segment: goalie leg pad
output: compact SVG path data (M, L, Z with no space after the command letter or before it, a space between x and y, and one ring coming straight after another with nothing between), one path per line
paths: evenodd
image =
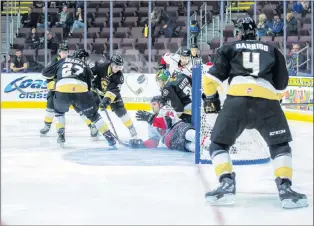
M190 150L186 150L185 146L186 140L186 135L187 131L193 129L191 125L191 124L186 123L182 122L177 123L179 124L174 125L172 129L165 135L164 140L165 145L169 148L175 150L185 151L189 151Z

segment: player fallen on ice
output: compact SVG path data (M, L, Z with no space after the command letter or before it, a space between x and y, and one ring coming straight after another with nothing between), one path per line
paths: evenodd
M69 111L69 106L77 106L82 112L95 126L108 142L109 146L114 146L116 142L114 137L107 125L98 112L98 108L94 100L91 90L91 85L92 73L86 62L89 56L88 52L82 49L78 49L72 58L68 56L68 50L62 50L59 52L61 59L44 68L42 72L43 76L47 79L55 79L56 82L55 87L55 93L53 101L54 106L54 110L56 114L57 124L56 122L58 137L57 142L62 146L65 144L65 113Z
M279 101L281 100L288 83L289 77L284 56L278 48L261 41L256 41L256 25L253 19L248 17L238 19L235 25L235 35L239 41L225 44L217 50L214 65L203 77L204 101L204 112L209 113L219 113L211 135L211 143L209 147L210 154L220 185L213 191L206 193L205 197L212 204L231 204L235 202L236 186L236 181L229 152L229 148L242 133L246 129L256 129L268 145L274 169L275 181L283 208L296 208L308 206L307 196L292 190L292 173L293 175L291 148L288 143L292 141L290 129ZM219 96L217 90L222 87L222 82L228 79L229 85L226 99L221 110Z
M48 90L46 107L46 111L44 119L44 127L40 130L40 134L41 136L45 136L50 131L52 122L55 115L53 101L54 96L55 92L54 90L55 86L55 79L47 79L47 86ZM82 113L80 109L79 109L75 106L73 106L74 110L78 113L83 120L90 129L90 133L91 137L96 138L97 138L98 134L98 130L96 128L86 116ZM58 52L63 51L68 51L68 46L65 44L60 44L58 50ZM51 63L53 63L57 62L62 58L59 54ZM65 55L62 56L65 57Z
M122 72L124 63L123 57L119 55L113 55L109 61L101 59L94 64L89 66L91 69L94 75L93 81L92 81L94 96L96 103L101 109L106 109L109 105L113 112L117 115L125 126L129 130L131 137L136 137L137 133L132 121L125 107L120 93L122 84L124 83L124 77Z
M135 149L148 148L157 148L160 140L170 149L183 151L194 152L195 148L195 130L193 129L191 124L183 122L177 115L173 108L166 104L166 100L161 96L156 96L151 99L151 106L153 113L145 111L136 111L136 117L138 121L146 121L149 125L148 133L149 137L148 139L144 141L141 139L131 139L129 142L130 147Z
M178 114L179 118L183 120L184 122L191 123L191 110L192 102L191 98L192 92L192 81L190 77L182 73L179 73L174 76L170 76L169 70L164 69L160 69L156 74L156 81L161 90L161 94L170 104Z

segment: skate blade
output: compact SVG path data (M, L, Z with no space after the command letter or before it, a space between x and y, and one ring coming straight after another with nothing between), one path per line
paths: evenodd
M96 136L92 136L92 140L94 141L98 141L99 140L99 136L98 135Z
M47 135L47 133L45 134L40 133L40 137L46 137Z
M308 200L306 199L300 199L296 202L292 201L292 199L286 199L281 201L282 203L282 207L286 209L290 209L299 208L307 207L308 205Z
M57 143L61 146L59 147L64 148L65 142L61 142L57 141Z
M207 196L205 197L207 202L211 205L231 205L235 203L236 202L236 198L234 194L225 194L224 196L218 199L217 198L216 196Z
M117 146L115 145L111 145L113 146L109 146L108 150L118 150Z

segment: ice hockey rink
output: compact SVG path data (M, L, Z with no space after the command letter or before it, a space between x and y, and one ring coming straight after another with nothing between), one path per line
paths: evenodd
M234 166L237 177L237 201L235 205L227 207L213 207L206 204L204 197L206 184L213 188L218 184L211 165L207 165L200 168L194 165L194 154L167 150L162 148L153 150L131 150L121 147L117 150L110 150L102 137L97 141L92 141L89 135L89 129L73 110L66 115L66 144L64 149L59 148L56 142L55 126L47 137L39 137L39 131L43 125L44 110L1 110L1 211L2 221L7 225L108 225L159 225L163 224L192 225L246 224L255 225L275 224L286 225L313 225L313 123L290 122L294 140L291 144L293 149L294 189L308 195L310 206L302 209L286 210L281 208L274 181L271 164L247 166ZM117 117L110 114L122 141L129 139L128 131ZM135 122L139 138L147 138L147 124Z

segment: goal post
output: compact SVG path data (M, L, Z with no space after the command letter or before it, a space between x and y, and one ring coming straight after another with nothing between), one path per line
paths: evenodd
M192 66L192 124L196 131L195 154L195 164L211 164L211 161L208 149L211 132L213 128L218 114L205 114L202 107L203 102L201 97L202 95L202 78L203 74L202 69L202 65L198 64ZM231 147L229 151L232 161L234 165L240 165L263 164L270 162L270 157L267 145L260 135L256 130L245 130L240 136L237 140L235 144ZM221 101L222 105L227 94L219 91Z

